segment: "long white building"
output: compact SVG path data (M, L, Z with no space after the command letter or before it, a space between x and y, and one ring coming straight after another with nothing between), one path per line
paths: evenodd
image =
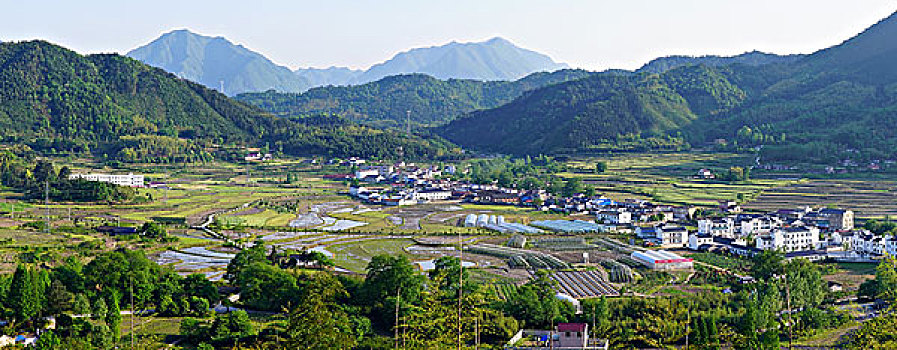
M80 179L96 182L104 182L122 186L135 187L144 187L144 175L135 175L131 173L124 175L103 174L91 173L89 174L73 174L69 175L69 180Z
M780 250L786 252L813 250L820 248L820 230L816 227L808 226L810 227L791 227L780 229L776 229L766 235L763 235L756 238L756 248L764 250Z

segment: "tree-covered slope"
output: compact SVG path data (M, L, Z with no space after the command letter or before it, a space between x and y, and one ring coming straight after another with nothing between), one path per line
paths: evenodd
M238 141L251 139L267 126L264 118L257 118L259 112L247 106L233 102L222 95L210 92L205 88L128 58L116 55L97 55L83 56L64 48L41 41L0 44L0 125L6 137L60 137L73 140L100 141L115 139L122 135L148 134L189 135L199 138L219 138L225 141Z
M215 91L126 57L115 55L80 55L67 49L42 41L0 44L0 128L4 141L69 152L97 152L128 161L170 159L187 161L206 159L207 155L188 157L183 155L203 152L198 145L229 144L270 144L292 154L325 154L343 156L397 156L400 146L406 156L421 158L447 154L452 146L439 139L427 140L394 132L386 132L331 118L322 123L319 119L278 118L259 109L233 100Z
M681 135L692 145L712 145L722 139L730 147L741 149L760 147L762 159L772 161L805 161L831 163L846 159L866 161L897 159L897 40L897 13L839 45L808 55L765 64L738 62L727 66L685 65L657 75L641 72L626 78L594 77L535 90L504 106L471 114L440 128L438 132L458 144L483 150L513 153L548 153L563 150L583 150L630 143L640 139L628 135L660 135L668 138Z
M703 66L690 66L676 69L660 75L654 74L619 75L605 74L537 89L506 105L494 109L475 112L438 129L438 133L459 144L481 150L517 154L535 154L587 149L602 144L633 141L639 137L659 136L688 124L702 114L715 115L738 105L746 98L746 93L730 83L721 71ZM647 142L659 142L654 138Z
M679 55L660 57L652 60L637 70L637 72L656 73L662 73L678 67L692 65L703 65L716 67L737 64L742 64L750 66L760 66L769 64L786 63L797 61L803 57L803 55L778 55L756 51L752 51L734 56L719 56L715 55L697 56L685 56Z
M784 67L763 67L758 71L767 73L774 68L781 79L765 88L745 105L717 118L704 118L684 130L695 143L718 139L740 142L740 146L763 146L762 154L767 160L833 162L844 159L863 160L897 159L897 41L892 40L897 34L897 13L839 45L819 51Z
M580 70L562 70L550 73L542 72L532 74L516 81L502 81L486 82L471 80L441 80L421 74L391 76L372 83L355 86L335 86L315 88L301 94L287 94L272 91L237 95L236 99L259 107L280 116L298 116L322 113L334 113L365 124L388 127L404 126L409 112L412 125L436 125L444 123L464 113L476 110L497 107L512 100L527 91L544 86L583 78L593 73Z
M209 37L193 33L187 30L177 30L164 34L153 41L129 52L128 56L153 66L161 68L178 76L204 85L230 95L234 95L245 92L265 91L271 89L289 92L301 92L310 87L310 83L304 78L295 74L287 68L275 64L265 57L242 46L234 44L222 37Z

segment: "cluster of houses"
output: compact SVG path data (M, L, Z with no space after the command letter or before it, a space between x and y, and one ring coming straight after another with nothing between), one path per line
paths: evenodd
M692 250L711 251L723 250L737 255L752 256L764 250L776 250L784 252L787 258L799 257L816 260L839 256L844 250L843 237L854 237L854 214L852 210L825 208L819 209L805 208L797 210L780 210L766 214L748 214L742 213L722 217L701 219L697 220L697 231L689 232L682 227L667 224L637 230L637 235L664 247L686 247Z

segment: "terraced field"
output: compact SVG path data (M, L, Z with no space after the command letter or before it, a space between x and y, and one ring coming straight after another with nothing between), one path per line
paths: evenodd
M744 205L745 209L768 211L786 208L790 209L808 206L815 207L830 205L854 210L858 218L882 218L888 214L893 217L897 216L897 181L861 181L839 180L807 180L778 188L768 190L754 200Z
M614 200L632 198L650 200L658 203L705 206L715 206L719 200L735 200L740 196L748 199L756 197L765 191L790 184L792 180L762 179L755 179L747 183L728 184L695 179L691 178L699 169L708 168L721 171L731 166L747 166L752 164L752 160L749 156L730 154L708 154L675 153L671 154L631 154L577 159L568 163L575 171L558 175L567 178L578 177L585 183L594 186L598 192ZM590 173L596 162L606 162L608 166L607 172L600 174Z

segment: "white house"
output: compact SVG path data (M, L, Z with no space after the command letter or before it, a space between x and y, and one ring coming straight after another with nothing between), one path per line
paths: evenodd
M730 217L714 219L702 219L697 221L698 227L698 233L707 234L713 236L728 238L735 238L735 224L734 219Z
M699 246L713 244L713 236L709 234L705 233L693 233L689 235L688 242L688 248L692 250L699 250Z
M686 228L677 226L664 226L659 229L657 233L657 240L662 247L685 247L688 243L688 232Z
M93 173L88 174L73 174L69 175L69 180L80 179L96 182L104 182L122 186L135 187L144 187L144 175L135 175L131 173L124 175L98 174Z
M632 213L624 210L600 210L596 215L596 221L601 222L615 224L628 224L632 222Z
M776 217L754 217L756 218L745 219L740 222L740 233L742 236L767 234L773 231L773 230L782 226L782 220Z
M756 238L756 248L763 250L781 250L785 252L812 250L819 248L819 229L816 227L791 227L782 229L776 229L769 233Z

